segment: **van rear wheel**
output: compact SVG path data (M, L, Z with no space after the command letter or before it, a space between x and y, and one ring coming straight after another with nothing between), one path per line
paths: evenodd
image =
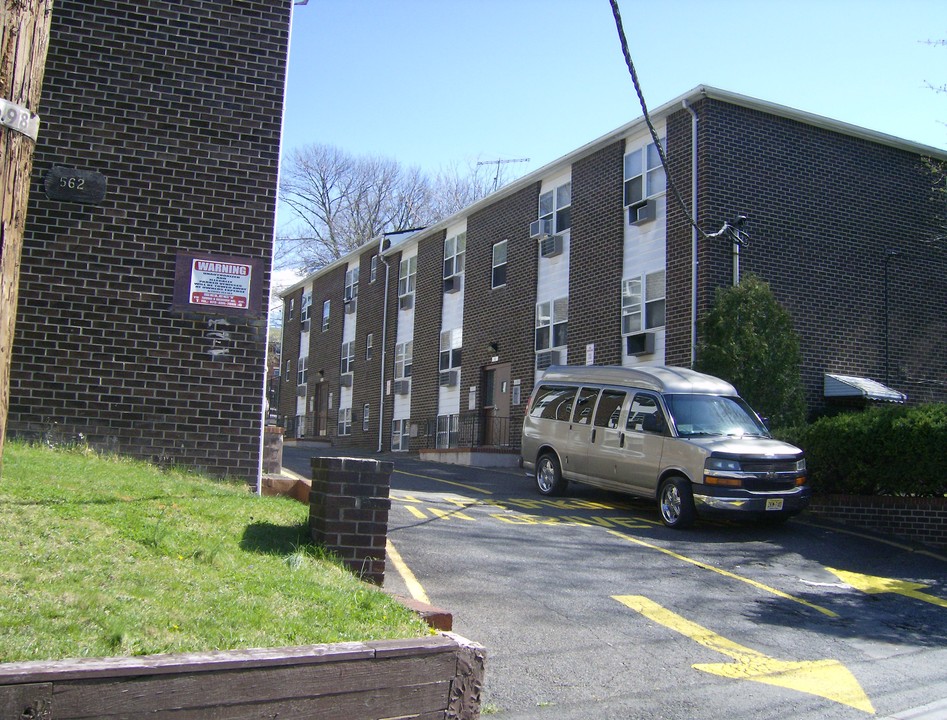
M535 477L538 490L543 495L549 496L562 494L565 490L567 485L567 480L563 479L559 462L555 455L547 453L540 456L536 464Z
M686 528L693 524L696 516L692 492L689 482L681 477L671 477L664 481L660 488L658 498L659 509L663 523L669 528L680 529Z

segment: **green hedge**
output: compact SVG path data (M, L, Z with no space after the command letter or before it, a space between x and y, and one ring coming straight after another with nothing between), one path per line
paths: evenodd
M875 408L823 418L809 425L781 431L780 437L804 449L807 455L807 464L815 492L829 494L947 496L947 404L932 404L915 407L894 406Z

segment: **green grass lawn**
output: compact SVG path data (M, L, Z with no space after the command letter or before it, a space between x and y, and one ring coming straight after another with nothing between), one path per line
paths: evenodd
M245 485L222 482L183 472L161 470L139 461L103 457L85 449L52 449L9 441L4 448L0 498L0 658L1 662L249 648L423 636L430 632L420 619L383 593L363 583L308 542L308 506L286 498L257 497Z

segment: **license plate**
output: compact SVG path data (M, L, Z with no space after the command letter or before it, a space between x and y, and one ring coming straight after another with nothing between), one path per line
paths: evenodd
M765 509L767 511L779 511L783 509L784 500L780 498L778 499L767 499Z

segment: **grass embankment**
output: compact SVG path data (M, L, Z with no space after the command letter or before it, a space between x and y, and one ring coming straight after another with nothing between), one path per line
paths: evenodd
M293 500L255 496L242 484L226 483L176 471L164 471L138 461L102 457L84 449L57 450L8 442L4 450L0 497L0 662L235 649L421 636L429 632L423 622L385 594L364 584L308 543L307 507Z

